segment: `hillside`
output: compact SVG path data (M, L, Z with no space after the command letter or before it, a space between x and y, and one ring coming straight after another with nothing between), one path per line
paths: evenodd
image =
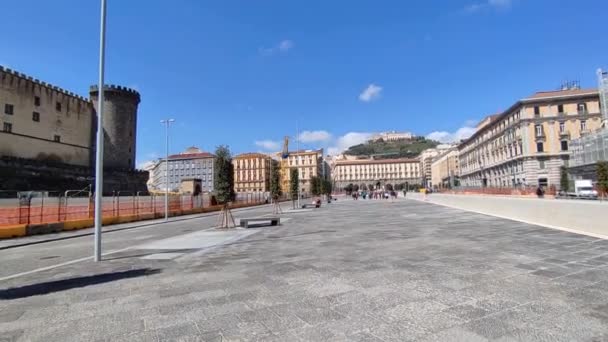
M374 155L377 159L400 158L412 158L417 156L425 149L436 147L439 143L435 141L427 139L423 137L417 137L411 140L388 141L369 141L366 143L348 147L350 148L343 153L345 154L355 156L368 157Z

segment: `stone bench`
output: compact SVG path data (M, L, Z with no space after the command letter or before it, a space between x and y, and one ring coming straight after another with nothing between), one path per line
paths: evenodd
M276 226L280 224L280 218L278 217L261 217L257 218L248 218L240 219L240 226L243 228L249 228L249 224L252 222L269 222L271 227L272 226Z
M314 208L320 208L320 204L313 203L309 203L307 204L303 204L301 207L304 209L309 207Z

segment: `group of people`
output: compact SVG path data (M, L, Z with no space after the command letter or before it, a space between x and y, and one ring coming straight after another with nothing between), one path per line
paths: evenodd
M352 192L351 196L352 196L353 200L358 200L359 198L360 197L364 199L387 199L392 198L396 199L397 197L397 192L390 190L392 191L380 191L382 190L368 192L364 190L365 191L358 191Z

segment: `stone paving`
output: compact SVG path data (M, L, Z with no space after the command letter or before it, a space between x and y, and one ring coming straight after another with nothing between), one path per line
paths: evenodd
M310 212L284 214L291 219L282 226L256 229L257 233L208 251L179 250L180 257L161 260L148 259L137 249L126 251L99 265L83 262L0 282L0 341L608 341L608 241L481 215L415 201L341 201ZM176 253L157 244L155 253Z

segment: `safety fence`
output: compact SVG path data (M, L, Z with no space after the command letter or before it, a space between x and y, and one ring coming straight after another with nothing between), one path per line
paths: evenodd
M20 224L39 224L61 222L94 218L95 211L94 193L70 191L62 192L5 192L0 192L0 226ZM102 217L138 216L152 214L152 218L165 213L165 196L145 193L117 192L111 196L102 197ZM195 196L189 195L168 195L168 209L170 217L185 212L205 208L212 212L214 208L218 210L222 207L217 205L208 193ZM242 194L230 204L235 207L253 204L261 204L267 202L268 197L261 193Z
M520 196L537 196L537 187L524 186L514 188L502 187L461 187L449 189L439 189L433 190L436 192L451 194L463 194L486 195ZM551 186L543 189L545 196L553 196L557 193L555 187Z

